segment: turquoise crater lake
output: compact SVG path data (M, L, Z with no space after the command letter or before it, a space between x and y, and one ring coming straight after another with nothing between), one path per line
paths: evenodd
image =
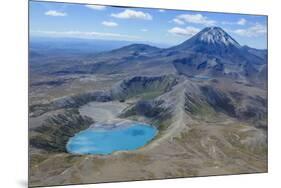
M157 133L157 129L154 127L147 124L139 123L132 123L125 126L120 126L112 128L90 128L86 130L80 132L73 137L69 139L68 144L67 142L66 148L69 153L78 154L101 154L103 155L110 154L116 151L134 150L139 148L145 145L154 138Z

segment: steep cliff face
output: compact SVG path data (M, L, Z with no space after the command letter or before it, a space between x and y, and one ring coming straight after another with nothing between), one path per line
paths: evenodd
M143 93L151 93L156 92L160 94L165 92L171 89L177 82L176 76L175 76L169 75L171 76L167 76L147 77L139 76L124 80L118 84L114 85L110 92L113 99L124 99L135 96L140 95Z
M49 111L61 109L66 108L77 108L88 103L92 101L105 102L115 100L124 100L129 98L138 96L149 97L157 96L167 91L177 83L177 77L172 75L162 76L151 77L139 76L124 80L120 82L115 84L110 90L106 91L98 91L60 98L44 104L35 104L29 107L31 112L30 116L35 117L43 114Z
M35 148L40 149L46 152L66 152L66 145L70 137L73 137L77 133L89 127L93 122L91 118L80 115L78 110L74 109L69 109L71 110L66 110L62 113L49 117L43 122L42 126L32 129L31 130L30 145Z

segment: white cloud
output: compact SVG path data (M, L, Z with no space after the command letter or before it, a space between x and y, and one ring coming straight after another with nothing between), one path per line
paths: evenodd
M237 24L240 25L245 25L247 21L246 19L242 18L238 21L237 20Z
M239 29L232 31L234 33L241 36L251 37L255 37L265 35L267 33L267 29L266 26L262 25L263 24L256 23L255 25L245 29Z
M235 22L231 22L225 21L221 22L222 24L227 25L245 25L247 22L247 20L243 18L241 18L241 19Z
M106 8L106 6L98 5L85 5L85 7L95 10L105 10Z
M118 23L114 22L107 21L103 21L102 24L103 25L109 27L114 27L118 26Z
M165 12L165 10L161 9L157 10L160 12Z
M147 29L141 29L141 31L146 32L149 30Z
M205 25L208 26L214 25L217 22L214 20L212 20L207 17L202 15L203 14L180 14L182 15L178 15L173 21L178 24L188 23L199 24Z
M122 12L115 14L111 14L112 17L123 19L139 19L148 20L152 20L152 16L148 13L145 13L141 11L137 11L129 9L127 9Z
M45 11L45 15L50 16L67 16L67 13L63 12L61 12L54 10L50 10L46 12Z
M123 39L139 39L140 37L138 36L130 35L115 33L109 33L97 32L91 31L93 32L83 31L47 31L38 30L34 31L31 31L31 33L36 34L50 35L54 37L65 37L84 38L107 38L107 37Z
M177 18L173 19L173 22L180 25L184 25L185 23L185 22Z
M194 35L200 31L200 29L193 27L179 28L181 27L175 27L167 31L170 33L175 34L173 35L183 36L190 37Z

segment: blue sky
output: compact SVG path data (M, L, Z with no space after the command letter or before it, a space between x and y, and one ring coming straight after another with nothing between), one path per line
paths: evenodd
M267 48L267 18L263 16L236 14L230 14L190 11L168 10L140 8L117 7L105 6L89 5L62 3L46 2L38 2L34 1L30 3L30 33L31 37L35 36L52 37L62 37L113 40L121 40L132 41L140 43L150 42L151 43L168 45L169 46L178 44L188 39L205 27L214 26L218 26L222 28L227 32L242 45L246 45L261 49Z

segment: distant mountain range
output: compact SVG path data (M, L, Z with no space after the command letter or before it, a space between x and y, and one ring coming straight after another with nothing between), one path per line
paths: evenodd
M125 46L130 45L135 43L134 41L118 40L112 40L90 39L68 38L43 37L32 37L31 36L29 45L31 54L32 55L39 52L43 54L51 55L54 54L58 53L79 54L98 53L112 50L124 47ZM168 45L162 44L147 43L150 45L155 45L163 47L165 47Z
M199 76L210 77L226 77L234 79L246 80L258 82L262 79L267 78L267 50L260 50L241 45L225 31L218 27L207 27L189 39L178 45L164 49L145 44L131 44L120 48L108 50L107 52L95 53L87 57L83 64L71 64L59 67L61 68L52 73L57 74L71 74L75 73L84 74L92 73L110 74L123 73L135 75L152 75L175 74L185 75L189 77ZM96 42L96 48L101 48ZM91 50L95 52L95 47ZM33 52L37 56L39 55Z

